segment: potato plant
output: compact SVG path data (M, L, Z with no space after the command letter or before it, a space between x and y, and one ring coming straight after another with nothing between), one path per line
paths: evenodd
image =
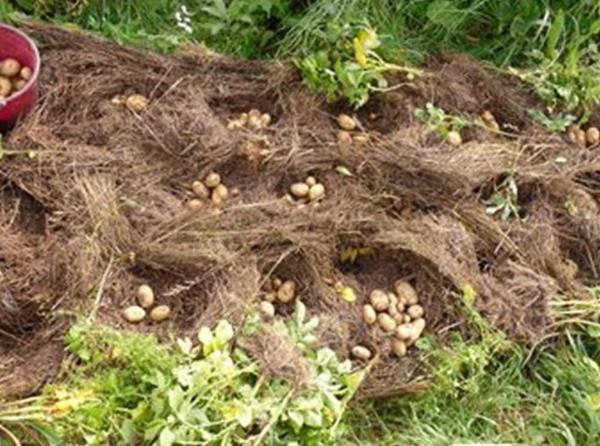
M180 339L177 348L159 345L154 338L86 324L76 325L70 332L67 339L70 350L82 364L71 371L67 380L48 389L45 399L47 409L62 402L60 412L48 412L48 420L63 440L75 444L96 445L130 443L165 446L185 444L223 445L256 444L278 445L283 444L312 445L336 444L343 432L340 421L347 404L362 380L363 371L353 372L350 361L339 361L331 349L317 347L313 332L319 323L317 316L307 320L305 306L297 299L295 312L287 322L279 319L272 322L271 329L292 343L291 347L299 350L310 366L310 380L301 387L292 382L263 376L257 362L234 344L234 328L224 319L213 328L201 327L196 340ZM264 329L259 315L250 315L238 336L254 336Z

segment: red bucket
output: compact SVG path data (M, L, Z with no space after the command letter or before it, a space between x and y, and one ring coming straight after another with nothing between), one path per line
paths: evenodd
M27 83L22 89L5 99L0 99L0 133L4 133L13 127L19 119L32 110L37 99L38 93L37 81L40 69L40 58L38 50L36 46L30 38L20 31L8 25L0 24L0 61L9 58L13 58L19 61L23 65L32 69L33 75Z

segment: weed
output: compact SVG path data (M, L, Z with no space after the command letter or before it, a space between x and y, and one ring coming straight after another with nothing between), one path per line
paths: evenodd
M564 132L567 128L570 125L576 121L576 117L570 114L559 114L555 116L548 116L540 110L530 109L528 113L532 119L542 125L550 132Z
M459 131L463 128L474 124L472 121L466 118L449 114L442 109L429 102L428 102L424 108L415 108L414 113L415 117L424 123L429 131L434 132L440 137L445 138L451 130Z
M510 174L497 186L495 187L495 191L491 198L487 202L486 212L491 215L500 214L501 221L507 221L512 218L520 219L521 208L518 204L518 187L514 175Z
M214 329L203 327L198 332L199 345L195 347L190 339L178 340L181 352L159 345L154 338L86 324L74 325L67 337L67 345L82 363L69 373L65 383L50 386L46 392L47 413L60 438L69 443L95 445L136 441L163 446L178 444L232 445L237 444L277 444L318 445L335 444L345 428L340 422L348 403L362 380L363 372L352 372L350 361L339 362L331 349L316 347L316 338L313 333L319 322L317 317L306 320L306 308L298 300L295 313L288 322L275 321L272 329L286 337L311 366L311 381L300 387L283 380L263 377L257 363L241 349L233 345L234 330L229 323L221 320ZM250 316L241 331L240 336L254 336L263 329L258 316Z
M295 63L302 73L304 81L312 90L323 93L329 102L345 97L349 102L357 108L365 104L372 92L385 90L389 85L383 73L394 71L402 72L411 77L422 74L420 70L387 63L377 54L376 50L380 45L380 41L376 32L366 24L345 23L341 25L334 23L329 23L323 31L323 36L315 51L297 59Z
M48 414L48 408L44 406L42 397L34 397L21 400L4 403L0 402L0 445L21 446L21 441L28 441L24 444L42 444L43 441L50 445L55 445L59 444L59 439L48 425L51 421L51 417Z

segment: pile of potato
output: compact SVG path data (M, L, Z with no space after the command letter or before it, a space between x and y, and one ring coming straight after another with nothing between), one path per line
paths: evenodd
M314 203L322 200L325 196L326 191L325 186L312 176L308 176L305 181L292 184L290 187L289 193L285 198L292 203Z
M138 305L131 305L123 310L123 316L125 320L131 323L137 323L143 321L146 317L147 310L150 310L149 315L150 319L155 322L161 322L167 319L170 315L170 308L166 305L162 305L154 306L155 300L153 289L149 285L145 284L138 288L136 297Z
M481 116L481 119L483 123L487 129L493 132L498 132L500 131L500 127L494 115L489 111L484 111Z
M239 190L235 187L231 191L222 183L220 174L212 172L207 175L203 181L198 180L193 182L191 187L193 194L197 197L188 201L186 205L190 211L197 211L203 208L204 204L202 200L210 200L216 206L220 206L232 196L235 196L239 194Z
M260 310L264 317L268 319L274 317L275 313L274 303L278 302L282 304L289 304L296 298L296 283L291 280L286 280L284 281L277 277L273 277L265 283L264 287L265 293L263 296L260 306Z
M339 144L347 145L351 144L362 145L366 144L368 141L368 135L360 133L359 134L351 132L357 128L358 124L356 119L346 114L341 113L337 118L337 123L342 130L338 131L337 138Z
M8 98L13 94L23 89L27 83L33 76L33 72L31 68L26 66L22 66L16 59L8 58L0 61L0 99Z
M111 99L111 103L115 105L123 105L131 111L136 113L140 113L146 109L149 104L149 100L144 96L140 94L133 94L128 96L120 95L115 96Z
M364 322L375 329L381 330L390 339L392 352L398 357L405 356L409 347L422 335L426 324L424 317L424 309L419 303L418 295L413 287L407 281L397 280L394 286L394 292L389 292L379 289L373 290L369 297L369 303L363 306L362 314ZM365 360L369 359L372 355L369 349L361 345L357 345L351 350L354 357Z
M239 118L229 121L227 127L229 129L234 129L247 128L253 130L257 130L267 128L271 122L271 118L270 114L266 113L262 113L257 109L253 109L248 112L240 114Z
M571 141L577 144L582 147L592 147L597 145L600 141L600 130L596 127L590 127L585 130L581 129L578 124L572 124L567 131L568 136Z

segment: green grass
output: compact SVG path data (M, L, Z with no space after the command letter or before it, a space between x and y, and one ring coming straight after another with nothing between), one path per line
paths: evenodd
M559 341L532 352L506 338L503 334L492 329L466 302L465 311L478 338L466 341L456 334L447 345L422 342L426 362L432 365L430 373L431 385L423 394L395 398L384 402L355 407L348 422L355 427L349 440L355 444L440 446L461 442L483 442L522 443L530 445L575 446L595 444L600 434L600 341L594 331L569 333ZM595 301L597 305L598 293L595 289Z
M413 0L400 2L389 0L321 0L300 2L289 0L208 0L204 1L136 0L117 2L102 0L88 0L77 2L62 0L10 0L0 5L0 17L5 17L10 6L35 16L60 22L71 22L124 43L144 46L161 51L172 51L183 43L191 41L202 42L213 50L250 58L307 58L323 50L323 43L329 41L330 50L337 46L330 29L350 25L374 29L382 42L378 51L386 62L397 64L422 63L428 55L441 50L464 52L504 69L515 68L514 73L530 84L533 91L555 111L573 111L587 118L593 106L600 101L600 55L595 43L600 32L600 3L594 0L549 0L510 2L498 0ZM187 25L179 26L176 16L184 5L189 13ZM326 81L321 88L333 98L337 98ZM342 81L335 85L343 95L347 89ZM369 76L368 71L359 76Z
M353 413L355 426L362 426L354 432L353 441L359 444L380 444L438 446L461 442L483 442L522 443L530 445L574 446L594 444L600 433L600 382L598 341L574 337L540 354L525 364L526 352L517 346L492 355L483 345L467 345L459 341L438 351L438 364L429 390L422 395L400 397L387 402L358 408ZM384 441L376 440L376 432L384 432Z

